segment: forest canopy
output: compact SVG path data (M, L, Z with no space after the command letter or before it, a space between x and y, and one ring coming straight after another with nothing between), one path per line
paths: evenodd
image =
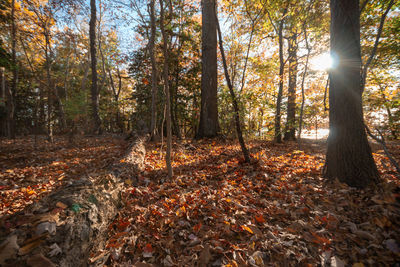
M218 9L228 71L238 102L243 133L246 138L272 138L276 125L277 98L281 87L280 120L282 134L290 127L290 131L318 137L325 135L328 127L328 73L330 65L329 48L330 10L328 1L218 1ZM201 91L202 21L200 1L171 1L165 5L164 25L167 36L168 60L164 60L162 51L164 43L160 27L160 8L157 1L151 14L149 1L131 0L112 1L98 0L93 4L97 11L95 20L96 79L99 125L106 132L126 132L138 127L146 131L153 127L160 133L165 121L165 92L163 88L163 65L168 64L168 75L172 134L178 137L195 137L198 130L201 111ZM34 134L66 133L72 128L82 133L93 132L92 73L91 68L90 26L91 9L87 1L2 0L0 49L2 73L1 108L1 135L8 136ZM372 128L379 128L388 138L397 138L399 134L399 40L399 4L392 1L360 1L361 51L363 65L368 62L370 55L374 55L368 66L363 97L363 107L366 123ZM235 136L234 112L223 70L221 56L218 51L218 132L227 136ZM157 70L157 76L152 78L152 60ZM157 115L151 126L152 108ZM280 72L280 53L284 63ZM154 17L154 33L152 26L152 13Z

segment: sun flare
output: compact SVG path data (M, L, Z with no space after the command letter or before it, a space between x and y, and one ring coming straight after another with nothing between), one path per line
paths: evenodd
M334 62L332 58L328 52L323 52L325 53L320 54L317 56L313 57L310 61L311 68L314 70L325 71L326 71L332 68L334 64Z

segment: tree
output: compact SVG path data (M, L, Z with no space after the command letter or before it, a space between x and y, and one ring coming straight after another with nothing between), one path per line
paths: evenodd
M155 41L156 31L155 8L155 0L151 0L149 5L150 7L150 16L151 24L150 22L151 32L149 42L149 51L151 62L151 85L152 89L151 112L151 124L150 128L151 138L154 140L158 134L157 129L157 88L158 90L157 83L157 70L155 52Z
M287 1L286 5L283 10L279 21L278 28L274 23L272 18L270 12L267 12L270 22L274 28L275 31L278 36L279 50L279 79L278 92L276 100L275 122L274 127L274 138L275 142L280 143L282 142L281 123L281 109L283 90L284 66L285 64L283 52L283 31L286 15L288 11L289 5L289 1Z
M15 138L15 100L16 90L18 75L18 70L16 56L16 20L15 13L16 7L15 0L12 0L11 3L11 63L12 75L11 86L8 87L7 94L7 134L9 138Z
M330 4L331 14L331 55L336 61L336 66L330 73L329 104L329 122L330 130L324 170L324 175L330 179L338 178L342 182L344 182L351 186L362 188L371 183L377 183L379 180L379 175L374 161L372 157L371 149L368 142L363 119L361 80L360 24L359 0L331 0Z
M234 92L233 87L228 71L224 50L221 30L217 16L217 14L215 14L217 25L219 44L221 54L223 62L224 72L226 80L229 90L234 109L235 125L237 135L241 148L242 152L244 156L245 162L249 163L250 162L250 158L249 153L245 144L244 141L241 128L240 121L239 108L236 97Z
M172 141L171 120L170 97L169 81L169 77L168 58L169 60L168 51L168 37L164 27L165 27L164 22L164 8L163 1L165 0L160 0L160 26L162 34L163 42L164 67L163 71L164 81L164 88L166 100L166 110L167 132L167 141L166 162L169 179L173 177L173 171L171 163L171 155Z
M92 77L91 92L91 103L93 124L93 132L97 134L101 134L101 120L99 114L99 92L97 84L97 68L96 45L96 19L97 21L96 12L96 0L90 0L91 13L90 14L89 30L90 48Z
M296 97L296 87L298 63L297 60L297 50L298 44L297 37L298 35L295 26L291 25L290 34L288 41L288 52L289 74L288 94L287 111L287 119L285 129L284 140L288 141L296 139L295 134Z
M202 0L202 70L201 93L201 102L200 121L197 134L197 138L209 137L213 137L217 135L219 130L218 115L217 90L217 37L216 8L216 0Z

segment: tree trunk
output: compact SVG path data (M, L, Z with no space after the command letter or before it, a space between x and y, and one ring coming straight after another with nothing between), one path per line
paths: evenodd
M158 138L157 119L157 91L157 67L155 53L155 42L156 30L155 7L155 0L150 0L150 7L151 33L149 43L149 51L151 62L152 71L151 76L152 95L151 110L151 124L150 129L151 139L154 140Z
M275 142L280 143L282 142L281 123L281 106L283 91L283 84L284 66L285 64L283 56L283 29L285 16L288 10L288 7L286 7L283 12L282 17L279 24L278 36L279 40L279 65L280 63L279 72L279 86L277 98L276 103L275 122L274 133L274 138Z
M222 35L219 24L217 16L217 13L214 14L216 21L218 34L220 51L221 53L226 81L229 89L234 109L235 115L234 113L236 130L237 135L245 161L245 162L249 163L250 162L250 158L249 153L245 144L242 133L240 121L239 108L237 101L229 75L223 45Z
M202 0L202 67L201 90L201 108L199 128L198 127L197 138L209 137L213 137L217 135L219 130L218 117L217 88L217 45L216 12L216 0Z
M163 1L165 0L160 0L160 27L162 32L163 44L164 66L163 74L164 78L164 88L166 100L166 105L167 139L166 163L167 166L168 176L171 179L173 175L173 171L171 163L172 135L171 126L171 116L169 82L169 74L168 63L169 59L168 50L168 37L164 27L164 8Z
M337 178L342 182L354 187L363 188L372 183L377 183L379 180L379 176L366 135L363 119L362 101L361 94L361 63L360 40L359 0L331 0L330 4L331 12L331 54L337 62L337 67L330 72L329 107L330 133L329 134L324 174L327 178L332 179Z
M7 134L9 138L15 138L15 98L18 75L18 71L16 59L16 33L15 4L15 0L12 0L11 5L11 59L12 77L11 84L8 88L7 99Z
M301 88L301 95L302 99L300 111L299 122L298 140L300 145L301 140L301 135L303 124L303 116L305 100L305 91L304 87L305 79L308 69L309 57L311 52L311 48L309 46L307 32L305 25L304 27L304 35L306 46L307 51L306 60L302 77Z
M92 132L96 134L101 134L102 131L101 126L101 120L99 114L99 93L97 83L97 68L96 45L96 0L90 0L91 13L90 17L89 28L90 50L91 60L92 80L91 89L91 105L92 111L93 127Z
M296 116L296 88L298 64L297 59L297 31L292 29L291 35L288 41L289 45L288 46L289 76L288 91L287 114L287 119L285 128L284 141L292 141L296 140L295 132Z

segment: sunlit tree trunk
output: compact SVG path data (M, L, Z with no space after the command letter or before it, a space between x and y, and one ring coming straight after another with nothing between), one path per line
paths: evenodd
M171 179L173 175L173 171L171 163L172 135L171 124L171 116L169 82L169 72L168 63L169 59L168 48L168 37L164 27L165 27L164 22L164 0L160 0L160 26L162 34L163 40L163 44L164 66L163 74L164 80L164 88L166 101L166 105L167 139L166 163L167 166L168 176Z
M305 78L307 74L308 69L309 57L311 52L311 48L309 46L307 32L306 28L304 25L303 32L304 30L304 35L307 52L305 65L304 67L304 71L302 76L301 89L301 94L302 100L300 109L299 124L298 139L300 145L300 142L303 124L303 116L305 100L305 87L304 89Z
M216 136L219 130L218 117L217 88L217 43L216 8L216 0L202 0L202 67L201 90L201 107L199 129L198 127L197 138L210 137Z
M288 90L287 115L287 119L286 123L285 128L284 140L288 141L290 140L294 141L296 138L295 134L296 108L296 98L297 76L298 65L297 58L297 50L298 46L297 41L297 34L296 30L292 29L288 42L289 43L288 48L289 75Z
M274 138L275 142L280 143L282 142L281 123L281 107L283 91L283 84L284 66L285 64L283 56L283 29L285 18L285 16L288 10L288 7L286 7L283 12L282 15L279 25L278 33L279 53L279 79L278 92L276 102L275 120L274 131Z
M363 188L372 183L377 183L379 180L379 176L371 151L367 138L363 118L361 91L361 62L360 39L359 0L331 0L330 4L331 12L331 54L336 61L336 67L330 71L329 104L329 112L330 128L324 173L327 178L332 179L337 178L342 181L353 187Z
M102 130L101 129L101 120L99 114L99 92L97 84L98 80L97 75L97 67L96 44L96 0L90 0L91 13L89 25L90 52L91 60L92 79L91 90L91 106L92 110L91 110L93 122L93 127L92 131L96 134L101 134Z

